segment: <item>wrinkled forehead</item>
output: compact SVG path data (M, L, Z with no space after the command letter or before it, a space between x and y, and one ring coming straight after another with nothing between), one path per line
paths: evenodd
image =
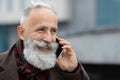
M33 13L36 14L46 14L47 12L47 15L53 15L57 17L57 15L50 9L42 7L40 8L41 7L38 7L31 9L28 16L32 15Z
M55 14L56 14L57 17L57 15L55 9L51 6L47 4L44 3L44 5L41 1L40 3L34 4L33 3L30 7L29 5L25 10L24 9L21 15L21 19L20 24L22 24L23 23L25 18L28 17L29 17L30 14L32 10L39 8L37 9L43 9L41 8L47 9L51 11Z

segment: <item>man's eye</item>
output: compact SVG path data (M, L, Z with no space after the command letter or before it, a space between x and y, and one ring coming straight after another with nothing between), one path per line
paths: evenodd
M57 31L57 29L52 29L52 32L56 33Z
M52 30L52 32L56 33L58 31L56 30Z
M42 29L38 29L35 31L45 31L45 29L41 28Z
M45 29L43 28L39 29L42 31L45 31Z

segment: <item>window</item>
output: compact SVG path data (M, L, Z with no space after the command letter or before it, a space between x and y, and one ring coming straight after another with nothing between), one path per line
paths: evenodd
M111 27L115 26L119 26L120 24L120 0L97 0L97 8L98 6L97 11L97 17L98 15L97 22L98 26L103 26L108 27L113 26Z
M12 12L13 8L13 4L14 6L13 1L14 0L7 0L7 6L8 12Z
M25 7L27 2L26 1L28 0L20 0L20 10L23 10Z
M7 50L8 46L8 26L0 26L0 53L6 50Z
M1 13L2 5L2 1L0 0L0 11Z

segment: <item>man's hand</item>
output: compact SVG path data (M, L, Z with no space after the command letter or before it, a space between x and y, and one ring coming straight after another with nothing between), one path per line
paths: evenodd
M63 39L59 39L59 42L62 46L63 44L62 49L63 49L61 57L57 59L57 62L61 69L65 71L71 72L72 71L77 67L78 63L76 55L69 42Z

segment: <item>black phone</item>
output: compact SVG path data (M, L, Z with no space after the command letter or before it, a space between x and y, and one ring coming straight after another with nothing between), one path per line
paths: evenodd
M56 40L57 44L58 42L58 48L56 52L56 57L58 58L60 55L63 49L62 50L62 46L63 45L59 44L59 41L57 37Z

